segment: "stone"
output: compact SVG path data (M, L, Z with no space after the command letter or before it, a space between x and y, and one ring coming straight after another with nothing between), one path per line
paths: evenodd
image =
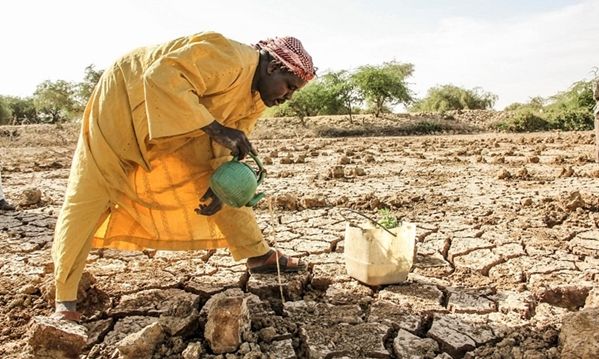
M300 335L306 344L308 348L309 353L308 357L314 359L337 358L345 356L353 358L390 358L390 354L385 347L385 338L388 336L390 328L384 325L376 323L365 323L354 325L342 323L333 327L327 327L320 324L302 326L300 330Z
M454 265L457 267L462 267L471 269L477 271L483 275L488 275L490 269L494 266L502 262L504 260L499 255L494 253L491 249L478 249L480 250L475 250L464 255L454 258Z
M591 286L582 286L573 284L571 285L549 286L543 286L536 289L534 293L538 301L573 310L583 307L591 289Z
M409 283L402 285L396 285L390 286L382 290L378 294L378 299L390 301L399 305L406 310L409 310L416 314L423 313L446 312L446 308L442 304L444 294L436 286L418 283Z
M293 345L293 339L285 339L287 340L276 341L272 342L267 348L265 352L266 355L272 355L268 357L280 359L296 359L297 357Z
M366 304L372 301L373 290L369 287L362 284L356 281L348 281L346 282L334 283L327 288L325 295L329 302L336 305L343 304Z
M510 172L505 169L502 169L497 172L496 177L498 179L509 179L511 176Z
M58 320L52 318L40 316L33 317L31 326L28 333L29 337L28 343L35 358L61 359L65 358L78 358L86 344L88 339L87 331L85 327L70 321Z
M416 314L398 304L385 300L377 299L371 306L367 321L374 323L381 323L397 329L402 329L414 333L419 332L424 330L426 320L431 317L429 315Z
M584 308L599 308L599 287L594 287L589 293L586 299Z
M359 305L333 305L326 303L304 300L299 301L289 301L284 304L284 312L289 319L294 322L299 323L319 325L326 327L333 326L340 323L353 324L358 324L363 322L362 316L363 312Z
M247 303L254 296L250 295L246 296L241 290L235 289L231 289L213 296L202 308L201 315L206 317L206 321L204 337L210 346L213 352L219 354L236 352L241 343L243 334L250 331L251 327L249 312Z
M450 324L436 320L435 320L430 330L428 331L427 335L439 343L443 351L448 353L453 357L462 357L466 352L476 348L476 343L471 338L453 329Z
M448 305L448 309L454 313L470 313L483 314L493 312L497 310L497 306L493 301L481 296L463 292L452 292L449 294Z
M281 291L278 276L270 274L252 274L247 284L247 290L261 298L281 298ZM301 298L304 292L305 286L308 282L310 275L309 271L301 271L303 272L291 273L281 273L281 282L283 289L283 294L286 299L296 300Z
M182 352L183 359L198 359L202 358L203 350L202 345L198 342L192 342L187 345L186 349Z
M559 340L561 348L562 346L561 358L599 358L599 308L590 308L584 309L576 313L569 314L564 317Z
M21 194L20 198L17 204L22 207L28 207L37 205L41 203L42 197L42 191L38 188L28 188L23 190Z
M335 166L329 169L329 177L332 178L344 178L345 176L345 172L344 167L339 165L340 166Z
M506 314L511 312L516 313L523 319L529 319L532 315L535 301L532 293L528 291L521 292L509 291L497 293L494 298L496 300L499 312Z
M421 338L416 336L405 330L400 329L396 337L393 341L393 346L396 357L401 358L414 358L431 359L435 357L439 350L439 345L435 340L428 338Z
M161 343L164 339L164 331L162 327L159 323L155 322L145 327L141 330L135 333L129 335L120 341L117 345L118 350L122 357L125 359L148 358L152 356L157 345Z
M351 280L351 278L347 273L345 266L346 265L334 263L328 264L317 264L313 266L311 284L313 288L320 290L326 290L332 283L347 282Z

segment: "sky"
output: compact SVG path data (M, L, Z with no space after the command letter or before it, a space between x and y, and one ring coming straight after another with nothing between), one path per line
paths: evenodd
M319 0L315 1L235 0L202 1L198 0L87 0L21 0L0 2L0 95L31 96L38 84L45 80L82 81L85 66L92 64L99 69L107 68L118 57L135 48L159 43L201 31L217 31L232 39L250 44L269 37L288 35L298 37L312 56L321 73L330 70L352 70L364 65L378 65L388 60L414 64L415 72L408 80L410 88L421 98L433 86L451 84L469 89L478 87L499 96L495 108L500 109L514 102L526 102L534 96L547 97L568 89L573 82L593 77L595 68L599 66L599 0Z

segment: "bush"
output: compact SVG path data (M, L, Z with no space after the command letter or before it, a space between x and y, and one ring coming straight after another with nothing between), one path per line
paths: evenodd
M551 112L548 115L549 121L553 128L569 131L579 131L592 130L594 127L594 117L592 112L585 109L569 109L561 111Z
M516 111L506 120L495 125L498 130L508 132L526 132L545 131L551 129L552 125L538 113L526 110L521 111Z
M477 109L491 109L497 99L496 95L486 92L479 88L470 90L451 85L444 85L429 89L427 96L423 99L416 102L410 109L412 112L439 112L441 113L452 110Z

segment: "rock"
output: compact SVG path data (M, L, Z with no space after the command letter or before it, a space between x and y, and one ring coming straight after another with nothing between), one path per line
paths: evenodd
M293 157L289 154L287 156L280 159L280 164L293 164L294 162L294 161Z
M203 350L202 345L198 342L192 342L187 345L186 349L182 352L182 355L184 359L198 359L202 358Z
M581 286L573 284L571 285L547 286L539 286L535 291L535 296L539 302L544 302L553 305L574 310L583 307L591 289L591 286Z
M528 158L528 162L533 163L539 163L539 161L540 161L538 156L531 156Z
M429 359L435 357L439 350L438 344L435 340L428 338L424 339L416 336L405 330L400 329L396 337L393 341L393 346L396 357L401 358L416 358Z
M470 313L483 314L493 312L497 310L496 304L492 301L482 296L461 292L451 292L449 296L448 305L449 310L454 313Z
M344 178L345 176L344 166L335 166L329 169L329 177L332 178Z
M363 285L356 281L346 281L348 282L332 283L327 289L325 295L329 302L336 305L341 304L364 304L368 303L372 300L373 290L369 287Z
M488 275L490 269L494 266L502 262L504 260L499 255L495 253L490 249L479 249L458 257L454 259L454 265L457 267L462 267L471 269L479 272L483 275Z
M564 199L564 205L565 209L569 212L575 211L578 208L584 207L586 204L582 197L578 191L577 191L570 193L568 197Z
M423 313L446 312L447 310L442 305L443 293L436 286L418 283L407 283L403 285L396 285L390 286L382 290L378 294L378 299L383 300L387 300L399 305L406 310L411 310L414 314Z
M326 198L318 196L319 197L303 197L300 201L301 206L306 209L310 209L326 207L327 203Z
M599 308L590 308L584 309L576 313L569 314L564 317L559 340L561 348L562 346L561 358L599 358Z
M262 159L262 163L265 165L271 165L273 164L273 160L272 157L268 156L266 156Z
M117 345L118 350L124 359L147 358L151 357L157 345L161 343L164 339L164 331L162 327L159 323L152 323L141 330L135 333L129 335L119 342Z
M272 342L274 338L278 336L277 330L273 327L268 327L261 329L258 333L258 335L262 341L268 343Z
M390 354L385 347L384 342L389 332L389 327L376 323L366 323L354 325L343 323L331 328L319 324L302 326L300 330L300 335L308 347L309 357L315 359L351 357L356 358L389 358Z
M521 201L521 205L525 207L528 207L532 205L533 203L532 199L530 198L523 198Z
M311 285L316 289L321 290L326 290L330 285L334 283L347 282L351 280L351 279L347 273L345 266L342 264L327 263L329 264L317 264L313 266L312 275Z
M358 176L365 176L367 174L365 170L363 168L359 167L355 167L353 170L353 175Z
M363 312L359 305L333 305L326 303L302 300L290 301L284 304L284 311L287 317L295 323L313 324L315 327L320 326L324 328L331 327L341 323L352 324L359 324L363 322L362 316Z
M466 352L475 348L476 343L468 336L458 332L446 323L435 320L431 328L427 334L430 337L440 343L442 350L454 357L462 357Z
M269 359L271 357L279 359L293 359L297 358L295 351L293 347L293 343L292 339L287 339L285 340L272 342L265 352L266 355L270 354Z
M33 318L31 326L28 333L29 337L28 343L35 358L61 359L64 358L78 358L86 344L88 339L86 327L69 321L58 320L47 317L37 316Z
M511 176L510 172L505 169L500 169L502 170L499 170L496 176L497 179L509 179Z
M346 156L343 156L339 159L338 164L343 165L349 164L351 163L351 159L350 158Z
M253 274L249 279L247 283L247 291L261 298L280 298L281 294L280 284L277 275L267 274ZM295 300L300 298L304 292L304 288L310 277L310 273L307 270L296 273L281 273L281 284L283 288L283 294L285 298Z
M560 172L559 177L572 177L575 173L571 166L567 166L569 167L563 167Z
M599 287L594 287L588 294L588 295L586 299L584 308L599 308Z
M424 314L416 314L395 303L385 300L378 299L371 305L368 318L368 322L385 324L396 329L403 329L412 333L419 332L424 330L426 320L431 317L430 315Z
M42 194L41 190L37 188L28 188L22 191L20 198L18 202L18 205L22 207L28 207L37 205L41 202Z
M204 337L210 346L214 353L218 354L235 352L241 344L243 333L250 331L250 318L247 304L252 296L245 296L241 290L231 289L221 293L214 295L204 306L201 311L202 315L207 317L204 334Z

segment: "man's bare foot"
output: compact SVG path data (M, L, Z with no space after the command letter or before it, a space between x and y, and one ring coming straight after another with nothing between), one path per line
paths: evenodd
M278 253L279 268L281 272L297 272L306 268L305 264L301 260L285 255L280 251L271 250L262 256L248 258L246 265L248 269L251 273L277 273L277 255Z

